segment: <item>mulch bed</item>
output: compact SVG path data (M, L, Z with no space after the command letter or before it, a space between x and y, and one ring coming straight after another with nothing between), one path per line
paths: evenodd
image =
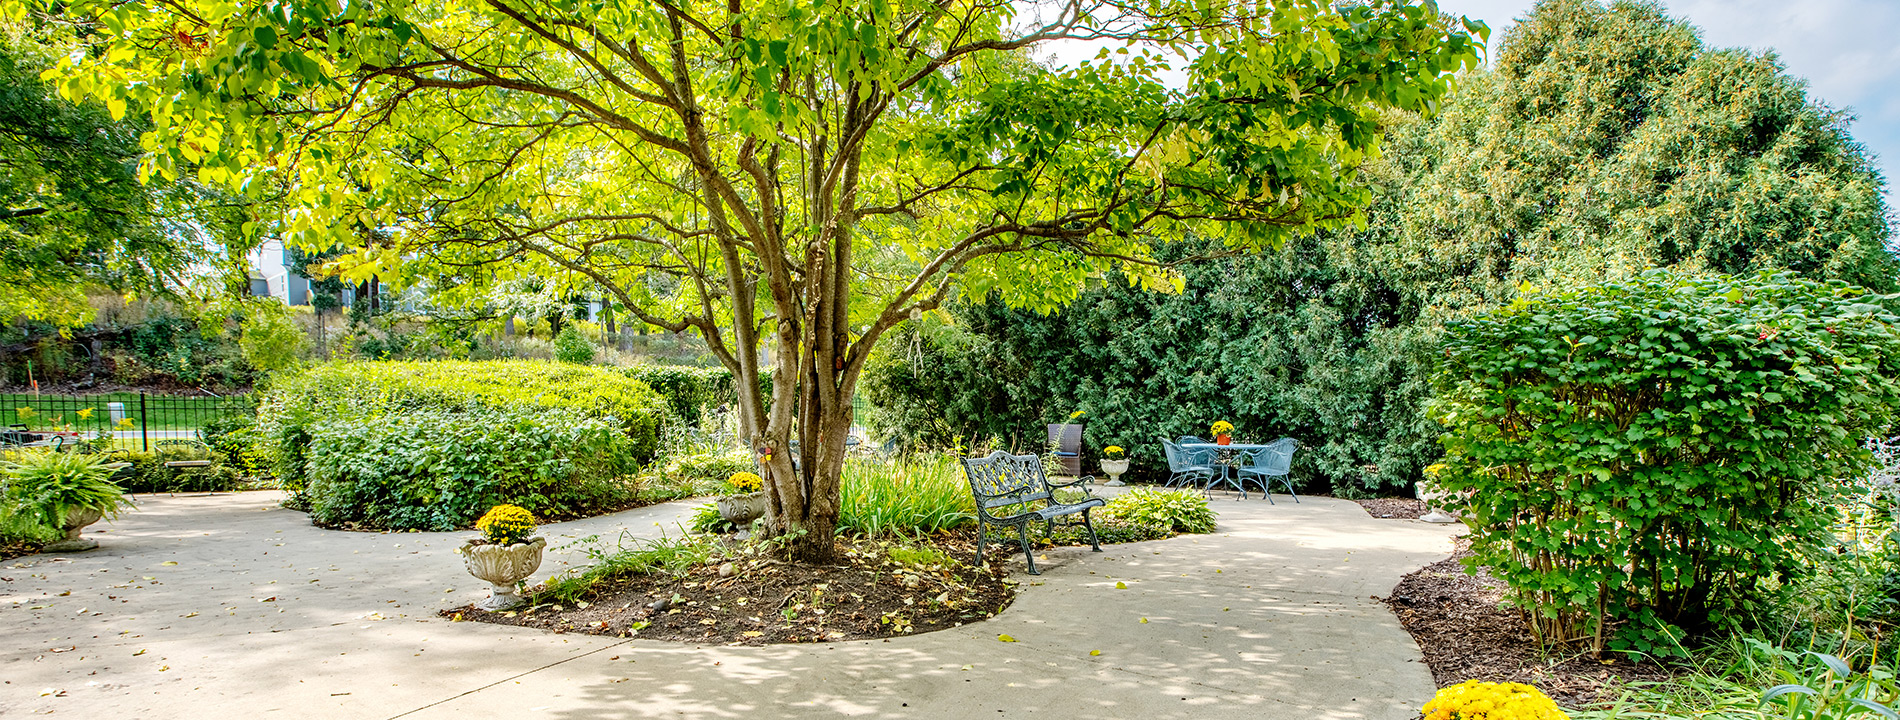
M1467 574L1461 559L1470 555L1467 539L1460 538L1453 556L1405 576L1384 600L1416 640L1440 688L1471 680L1530 683L1561 704L1572 709L1612 700L1615 688L1623 682L1665 680L1673 675L1667 668L1647 663L1635 664L1620 658L1598 661L1586 655L1548 657L1541 653L1518 611L1500 605L1505 584L1482 571L1476 576Z
M1401 519L1416 519L1421 517L1429 510L1425 502L1414 498L1375 498L1354 500L1371 515L1376 518Z
M458 621L478 621L575 633L703 643L755 645L873 639L940 630L987 618L1007 607L1015 595L1014 583L1007 580L1009 551L991 546L984 567L974 567L975 537L972 530L935 535L920 546L947 554L953 563L901 564L887 558L887 546L872 541L839 539L842 566L809 566L786 563L732 541L729 555L677 577L663 573L633 575L601 581L570 605L517 606L514 611L484 612L469 606L442 611L442 615ZM730 576L721 577L721 566L731 562Z

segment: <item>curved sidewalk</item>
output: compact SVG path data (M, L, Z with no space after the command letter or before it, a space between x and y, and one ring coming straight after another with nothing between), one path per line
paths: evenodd
M990 718L1032 713L1089 718L1361 718L1409 720L1434 688L1416 645L1378 601L1403 574L1447 555L1453 529L1416 522L1372 519L1354 503L1323 498L1277 504L1216 498L1218 533L1144 543L1049 551L1042 577L1015 576L1026 585L1015 603L995 619L952 630L888 640L760 647L708 647L564 634L439 619L434 611L480 599L486 588L465 573L452 551L468 533L350 533L314 529L301 514L276 507L276 492L147 498L115 523L95 526L101 549L69 556L33 556L0 563L0 715L52 713L145 718L253 717L392 718L690 718L769 717ZM543 528L553 548L589 535L651 537L684 521L692 505L673 503ZM572 549L552 552L538 577L585 558Z

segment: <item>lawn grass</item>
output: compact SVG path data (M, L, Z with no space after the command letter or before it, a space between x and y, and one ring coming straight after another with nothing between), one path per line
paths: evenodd
M123 402L126 415L137 427L142 416L146 427L152 430L194 430L213 420L246 407L242 396L223 397L145 394L141 414L141 396L134 391L82 396L22 393L0 393L0 427L23 423L35 429L63 428L84 431L99 431L113 429L108 403ZM19 408L32 408L32 412L22 419ZM83 410L91 410L88 418L79 417Z

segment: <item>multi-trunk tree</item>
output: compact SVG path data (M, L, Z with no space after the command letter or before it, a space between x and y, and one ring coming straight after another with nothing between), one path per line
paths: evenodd
M201 178L251 189L282 188L291 208L276 231L298 246L353 248L335 269L359 277L493 280L551 274L605 289L616 305L652 326L698 332L738 380L740 429L762 455L774 531L793 535L796 558L829 560L853 393L870 350L889 329L961 292L1049 311L1072 298L1087 279L1117 268L1135 283L1167 290L1179 280L1149 254L1149 239L1194 231L1238 250L1276 246L1287 234L1352 221L1368 199L1355 170L1376 151L1385 109L1433 110L1457 69L1475 65L1478 27L1407 2L1070 2L1042 5L964 0L777 1L455 0L336 3L332 0L86 2L62 9L112 38L105 52L69 66L61 81L67 92L150 109L150 171L167 174L192 164ZM1106 48L1095 63L1056 72L1030 59L1039 43L1092 41Z

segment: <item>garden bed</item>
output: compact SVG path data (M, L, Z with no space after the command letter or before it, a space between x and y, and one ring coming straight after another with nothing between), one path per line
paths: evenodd
M975 531L966 529L941 533L918 545L839 538L842 566L803 566L773 559L768 552L749 551L740 541L716 540L709 560L676 573L660 572L626 574L605 578L566 602L550 599L549 585L538 589L539 604L501 612L478 611L471 606L442 611L442 615L458 621L478 621L566 632L702 643L757 645L875 639L939 630L989 618L1009 605L1016 591L1007 577L1010 548L990 546L984 567L975 566ZM730 564L730 576L721 577L721 568Z
M1384 519L1418 519L1428 512L1428 507L1424 501L1413 498L1374 498L1354 500L1373 517Z
M1469 555L1466 538L1460 538L1453 556L1406 575L1384 601L1416 640L1439 688L1451 686L1469 680L1531 683L1565 707L1579 708L1614 699L1611 694L1624 682L1664 680L1673 675L1667 668L1652 664L1633 664L1619 657L1598 661L1585 655L1547 657L1541 653L1517 610L1500 605L1504 584L1485 573L1467 575L1462 559Z

